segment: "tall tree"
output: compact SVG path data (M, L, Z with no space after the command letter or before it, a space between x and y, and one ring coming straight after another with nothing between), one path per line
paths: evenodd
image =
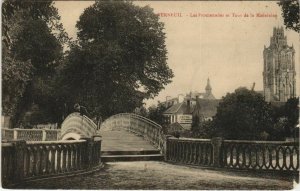
M280 0L279 5L282 9L282 15L284 19L284 23L286 27L287 28L291 29L299 33L300 31L300 17L299 4L299 0Z
M134 5L130 2L116 1L98 1L85 10L77 23L78 33L78 43L71 48L68 58L68 63L64 69L63 80L66 96L74 102L79 102L87 107L92 114L96 115L100 113L106 117L119 112L132 112L134 108L142 106L143 99L154 97L163 89L166 84L170 83L173 76L171 69L167 66L167 53L165 42L164 24L160 22L158 16L154 14L150 7L139 7Z
M217 113L215 117L214 122L216 126L217 131L222 136L227 139L237 139L256 140L260 140L262 135L264 132L268 133L272 127L271 106L267 103L266 103L261 95L253 91L251 91L245 88L236 89L234 93L228 93L222 100L219 105L217 109Z
M10 86L10 88L16 90L4 91L4 95L7 99L3 100L3 105L9 106L11 104L15 104L10 108L15 108L13 112L8 113L5 111L4 115L13 115L15 124L16 126L24 114L30 107L32 103L39 103L43 98L39 92L46 92L36 83L42 81L44 85L43 87L47 87L49 79L51 79L62 55L62 44L67 42L69 40L59 21L60 18L56 9L53 5L53 1L24 1L10 0L4 2L2 6L2 26L3 30L2 37L2 41L5 46L2 50L4 65L7 69L3 71L3 75L7 77L3 82L3 90L7 89L6 87ZM14 70L12 69L17 69L21 72L15 74L18 76L9 75L8 71ZM15 97L14 92L18 92L19 96ZM19 78L24 80L14 80L14 78ZM24 88L19 89L20 85ZM45 104L41 107L44 108ZM53 105L51 104L45 107Z

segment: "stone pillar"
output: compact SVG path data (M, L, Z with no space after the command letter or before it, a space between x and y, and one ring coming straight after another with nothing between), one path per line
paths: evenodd
M17 132L18 128L14 128L13 131L13 139L16 140L18 139L18 130Z
M164 149L162 154L164 155L164 161L167 161L168 157L167 159L168 151L167 150L168 140L170 137L174 137L171 135L165 135L165 139L163 149Z
M13 141L13 143L15 150L15 155L13 159L14 167L13 172L14 174L13 179L13 183L19 183L23 181L24 177L24 154L26 146L26 141L22 140L15 140L17 141Z
M99 147L96 149L99 149L95 151L97 152L96 155L97 159L96 159L97 161L97 165L101 163L101 148L102 136L98 135L94 135L96 136L93 136L94 145L97 144L99 144Z
M47 137L46 130L45 129L42 129L42 141L46 141L46 135Z
M222 166L221 165L221 148L223 141L222 137L215 137L211 139L211 143L213 147L213 166L218 167Z
M93 147L94 142L93 138L84 138L82 139L86 140L86 144L85 155L84 160L85 158L84 164L86 165L84 165L86 169L88 169L92 167L92 163Z

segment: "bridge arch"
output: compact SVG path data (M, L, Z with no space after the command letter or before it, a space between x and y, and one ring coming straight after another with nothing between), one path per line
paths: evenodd
M61 140L77 140L85 138L90 138L95 135L96 135L97 125L90 119L86 116L84 115L80 115L80 113L76 112L74 112L67 116L67 117L63 122L61 126L61 137L60 135Z
M123 130L123 129L142 137L146 140L150 142L153 146L163 151L164 149L165 137L163 131L162 126L158 124L153 121L142 116L130 113L121 113L112 116L108 118L101 124L100 129L100 134L104 131Z

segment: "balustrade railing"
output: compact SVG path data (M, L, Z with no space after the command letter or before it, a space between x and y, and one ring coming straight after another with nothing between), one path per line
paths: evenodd
M35 141L55 141L59 139L60 135L60 130L40 129L25 129L13 128L15 129L2 128L2 140L16 140Z
M166 155L165 159L170 162L196 165L203 166L210 166L235 169L275 171L286 171L299 172L299 145L295 142L271 141L251 141L223 140L219 138L207 139L193 139L183 138L177 139L172 137L167 139L166 148Z
M183 139L169 138L167 144L167 154L166 158L168 161L181 163L188 164L199 165L208 166L212 166L213 164L213 150L211 142L209 139Z
M236 141L224 140L221 151L222 158L222 162L223 166L228 168L243 169L268 170L291 171L295 171L299 170L299 147L298 143L292 142L283 142L271 141L273 142L265 141Z
M86 139L88 140L60 141L17 141L10 143L2 143L2 181L4 186L11 184L19 183L23 181L45 177L61 175L68 173L74 173L88 170L99 165L101 161L100 155L101 151L101 139L96 140L94 139Z
M152 143L155 147L159 148L162 152L164 152L165 136L163 132L162 127L158 124L144 117L134 114L126 113L122 113L110 117L101 124L100 130L105 129L125 129L138 135L138 136L142 136L145 139Z

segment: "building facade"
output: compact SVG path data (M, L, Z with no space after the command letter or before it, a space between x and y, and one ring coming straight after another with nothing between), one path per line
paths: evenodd
M186 130L191 128L192 120L195 115L201 115L202 120L211 120L216 113L218 104L219 104L219 100L215 99L214 95L212 93L212 88L210 84L210 80L208 78L207 83L205 88L205 92L201 93L196 91L188 93L184 96L181 94L176 98L167 97L165 102L160 103L168 108L163 114L165 118L167 124L176 124Z
M294 47L287 44L287 38L284 34L284 30L283 27L279 28L273 27L273 35L270 39L270 43L269 47L264 47L263 55L264 61L263 78L264 96L266 101L271 102L278 101L282 102L286 102L288 99L296 96L296 83L295 58L295 52Z

